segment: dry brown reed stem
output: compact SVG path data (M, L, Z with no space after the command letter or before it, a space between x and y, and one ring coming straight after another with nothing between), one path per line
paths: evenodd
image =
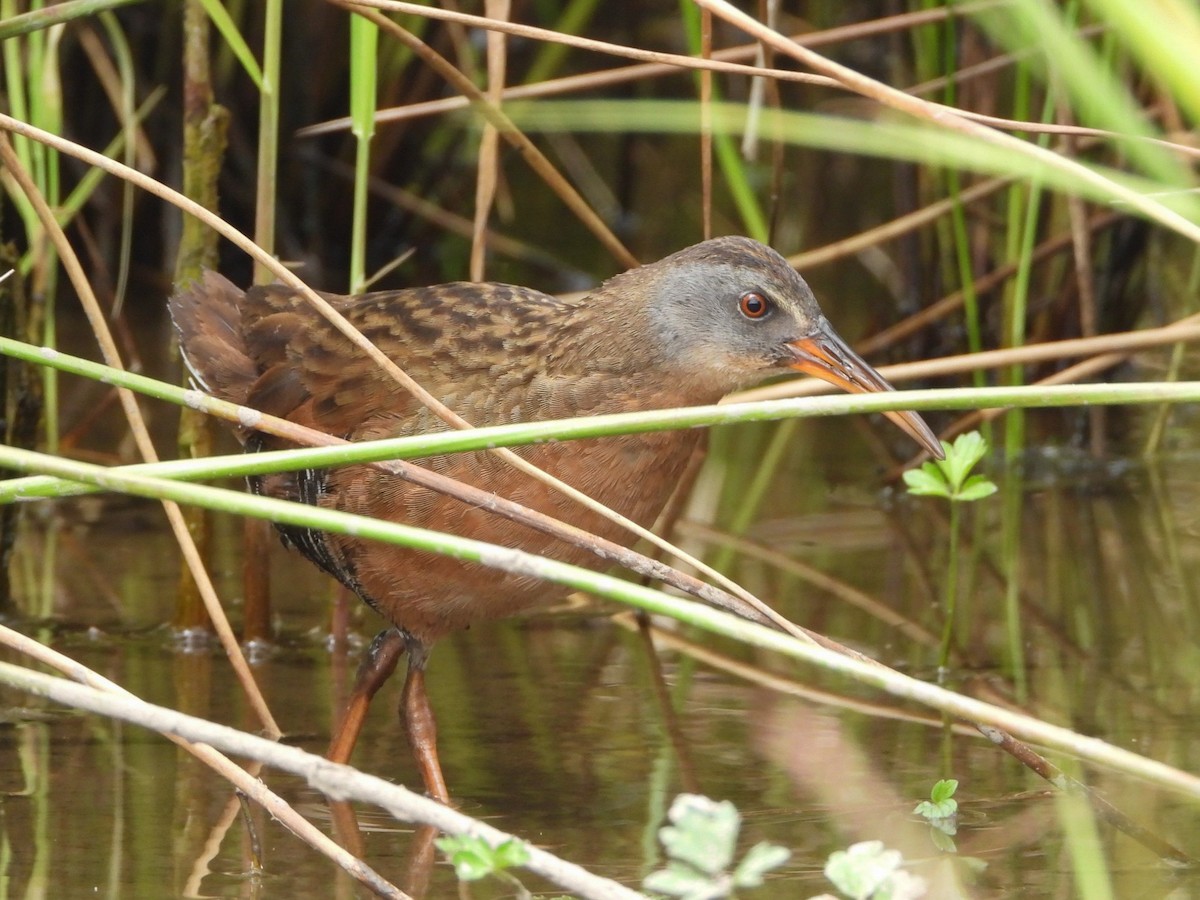
M1176 344L1200 341L1200 315L1194 315L1167 326L1138 331L1049 342L879 367L880 374L894 383L1041 362L1056 361L1076 356L1104 354L1079 365L1088 367L1063 370L1084 377L1105 369L1138 351ZM813 395L832 392L823 385L807 381L791 381L751 389L731 395L722 402L747 402ZM1056 377L1055 381L1038 383L1066 383Z
M966 293L961 289L946 296L918 312L862 341L856 346L856 350L864 355L874 353L916 333L962 307ZM974 291L978 295L991 290L1016 274L1019 264L1012 261L974 279ZM1037 265L1070 245L1073 239L1073 234L1069 231L1041 242L1031 251L1030 262ZM1120 220L1122 216L1116 213L1099 215L1091 221L1091 227L1095 230L1106 228Z
M715 670L729 674L782 695L796 697L842 710L876 718L941 728L945 725L943 717L926 715L814 688L810 685L772 672L752 663L726 655L706 645L692 641L678 632L651 625L648 632L656 649L667 649L693 659ZM623 628L632 631L637 629L639 624L635 613L621 612L611 617L611 621ZM977 729L960 722L953 722L950 727L960 737L976 737L979 733Z
M1197 860L1139 824L1090 787L1067 774L1031 747L1000 728L960 717L974 733L981 735L1021 764L1065 793L1082 798L1108 823L1152 851L1162 859L1176 865L1195 866ZM843 707L848 705L847 699L833 695L823 695L763 672L757 668L727 661L710 649L692 645L684 639L649 626L655 644L661 643L717 668L737 674L755 683L767 683L772 689ZM892 672L882 663L815 632L809 632L821 647ZM623 613L615 619L627 628L640 627L632 615ZM873 705L865 714L901 718L902 714L882 712ZM971 733L959 723L950 726L958 734ZM933 724L926 718L913 716L907 720ZM1022 708L1007 703L1008 709L1023 714Z
M349 854L301 815L287 802L265 786L262 781L218 751L204 744L197 744L165 732L165 737L207 765L260 805L296 836L343 868L346 872L380 896L402 899L406 896L361 860ZM78 662L0 623L0 643L84 685L118 696L138 700L135 695Z
M55 246L64 268L74 287L107 365L123 371L124 366L103 312L93 293L80 263L49 206L13 150L7 134L0 132L0 159L34 208L45 232ZM282 734L255 680L226 616L178 505L170 501L161 501L168 521L186 563L195 581L223 648L252 707L267 733L275 740ZM148 462L158 461L158 456L133 392L119 387L117 393L136 445L143 459Z
M838 87L837 82L830 78L754 65L739 65L735 61L754 58L761 45L750 44L713 52L710 58L698 58L599 41L518 23L495 21L487 17L393 0L353 0L353 5L382 9L497 31L533 40L560 43L569 47L621 57L649 61L644 64L548 80L537 84L516 86L503 90L503 101L550 96L675 74L682 68L774 78L778 80ZM967 16L1000 4L998 0L979 2L899 14L819 31L793 35L792 39L806 46L814 47L850 41ZM376 122L380 123L448 112L465 108L470 102L465 98L446 98L377 112ZM305 127L297 132L302 137L348 129L351 120L345 117Z
M459 428L471 427L413 380L389 357L368 341L324 299L277 260L264 253L245 235L194 201L153 179L78 144L0 113L0 129L23 135L131 182L155 196L168 202L207 225L266 267L281 282L297 291L347 339L392 378L443 420ZM541 482L551 486L597 513L606 517L700 572L743 601L769 617L773 614L762 602L723 575L652 532L613 512L588 496L528 464L508 449L496 449L491 451Z
M712 237L713 161L712 102L713 87L712 70L705 67L699 74L700 134L700 167L702 218L702 238L706 240ZM712 51L712 15L707 11L701 11L700 38L702 59L711 59Z
M1103 820L1156 854L1161 860L1179 867L1195 868L1200 862L1138 823L1116 807L1099 792L1069 775L1033 749L1002 730L990 726L978 725L979 733L1064 793L1084 799Z
M490 31L500 31L515 37L562 44L570 47L665 66L662 72L641 72L631 76L626 69L624 80L649 74L667 74L678 71L681 67L748 76L764 74L762 70L754 66L727 61L723 58L704 59L691 56L655 51L576 36L548 29L458 12L454 10L395 0L329 0L337 5L364 14L373 9L383 10L443 21ZM769 75L785 80L809 83L829 84L831 80L788 70L770 70ZM732 56L753 57L754 45L734 51ZM514 95L511 90L501 95L505 101L517 96L538 96L527 93ZM579 84L578 89L584 89L590 85ZM562 78L552 83L561 84Z
M771 549L753 540L717 530L708 525L684 519L677 524L676 529L683 536L737 551L742 557L758 560L781 572L795 576L805 583L832 596L838 600L858 609L887 625L917 645L932 648L939 647L940 638L886 604L842 580L836 578L785 553Z
M140 170L153 171L158 165L153 146L142 125L131 109L126 109L122 94L122 81L103 42L91 27L85 24L77 30L77 39L88 58L98 82L108 99L113 115L122 123L127 135L132 136L132 145Z
M522 157L533 170L584 225L605 247L616 260L628 268L638 266L638 261L542 152L515 125L497 106L451 63L411 32L373 10L360 8L346 0L328 0L333 4L364 17L412 51L455 90L469 99L474 107Z
M501 91L501 101L543 98L676 74L681 68L745 75L838 88L846 87L833 78L756 65L736 65L734 61L753 58L761 44L750 44L713 51L710 58L702 59L601 42L536 27L490 20L484 17L387 0L359 0L355 5L388 9L402 7L429 18L436 18L627 58L654 59L659 61L546 80L535 84L512 86ZM957 5L953 10L939 9L905 13L861 23L789 36L796 44L811 48L873 36L942 21L949 17L964 17L1001 3L990 1ZM979 123L1006 130L1095 137L1113 141L1136 141L1154 143L1185 156L1200 156L1200 147L1168 140L1126 135L1100 129L1002 118L955 108L953 113ZM377 111L376 124L395 122L461 110L472 104L467 97L448 97ZM1009 66L1020 60L1023 54L1006 54L953 74L956 82ZM297 136L308 137L349 129L350 117L341 117L298 129ZM918 95L942 88L950 78L940 78L906 88L907 93ZM1100 31L1099 25L1079 32L1085 37Z
M920 99L833 61L793 41L731 5L727 0L693 0L700 7L710 9L717 16L751 36L796 59L815 71L835 79L847 89L923 121L972 137L1011 151L1101 190L1109 197L1120 200L1152 221L1170 229L1200 244L1200 225L1151 198L1055 152L971 120L955 109Z
M486 238L488 220L496 192L500 169L499 138L496 126L490 122L486 122L481 133L478 154L474 217L469 268L470 279L477 282L485 280ZM498 108L506 77L506 41L503 32L495 31L487 33L487 100ZM486 10L490 18L506 20L510 12L510 0L486 0Z
M798 253L788 257L788 262L797 269L806 272L902 236L931 223L949 212L958 204L966 205L987 197L1012 183L1010 178L987 179L963 191L955 197L945 198L877 226L820 247ZM913 327L918 329L926 323Z
M1098 334L1098 316L1092 260L1093 236L1089 223L1085 202L1077 196L1068 196L1066 201L1072 244L1080 334L1084 337L1092 337ZM1104 456L1106 442L1104 425L1108 412L1103 407L1094 407L1088 411L1091 450L1096 457ZM1065 135L1062 140L1067 151L1074 153L1078 144L1077 139Z
M1135 332L1113 336L1120 347L1118 351L1097 355L1037 381L1033 385L1046 386L1068 384L1093 377L1128 360L1141 342L1136 339L1146 332ZM1154 341L1146 343L1145 346L1160 346L1200 340L1200 313L1181 320L1174 325L1155 330ZM990 421L1010 411L1006 409L983 409L974 411L961 417L950 427L944 430L943 436L949 438L977 427L984 422ZM1161 332L1175 332L1164 339Z
M486 17L429 7L381 0L360 0L354 4L399 12L412 11L419 16L441 19L540 41L561 43L567 46L630 59L654 60L640 65L615 68L505 88L499 99L505 101L554 96L676 74L683 68L765 77L788 82L836 87L840 85L831 78L758 65L722 65L753 58L761 53L762 45L755 43L715 51L710 58L703 59L616 44L510 22L494 22ZM791 36L793 40L807 47L820 47L940 22L950 18L966 16L998 4L998 0L985 0L974 4L962 4L948 11L946 7L902 13L829 29ZM468 108L470 101L465 97L447 97L401 107L377 110L377 124L453 112ZM348 115L302 128L297 132L301 138L345 130L351 125Z
M379 176L371 176L367 184L372 193L399 208L444 230L470 240L474 233L474 225L472 220L389 182ZM568 268L567 264L553 256L545 250L492 229L488 229L485 234L486 243L493 252L536 265L551 268ZM332 159L316 158L312 162L330 172L348 179L353 176L353 166ZM377 273L371 280L376 281L381 275Z

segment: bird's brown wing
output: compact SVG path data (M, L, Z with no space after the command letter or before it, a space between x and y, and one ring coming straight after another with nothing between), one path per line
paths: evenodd
M242 291L218 273L205 270L199 279L176 292L169 300L168 307L178 335L182 355L196 386L222 399L241 404L245 403L248 392L260 373L243 339L240 306Z
M459 410L470 419L472 411L488 420L495 405L489 398L467 395L513 389L514 360L529 360L525 343L537 343L546 323L562 309L557 299L525 289L498 284L455 283L372 294L353 298L323 295L362 333L425 388L452 406L458 401L473 408ZM442 427L405 390L294 291L279 284L249 288L241 311L246 348L260 373L247 398L250 406L341 436L356 437L366 430L376 437L387 422L397 434Z

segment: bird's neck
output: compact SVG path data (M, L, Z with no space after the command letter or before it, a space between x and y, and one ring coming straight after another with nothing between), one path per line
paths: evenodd
M711 377L711 371L705 367L690 368L664 351L643 311L629 308L627 304L616 301L592 307L591 302L607 299L593 295L588 306L580 306L570 311L545 345L542 358L545 373L553 379L572 381L577 394L592 394L590 401L580 397L581 406L592 407L595 412L608 411L614 412L653 409L714 403L739 385Z

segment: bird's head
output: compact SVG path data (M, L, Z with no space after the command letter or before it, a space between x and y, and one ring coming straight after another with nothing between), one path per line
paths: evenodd
M683 377L709 381L718 395L752 384L776 371L791 369L813 375L846 391L863 393L893 390L892 386L846 344L825 319L808 285L776 251L746 237L721 237L694 245L618 278L637 278L646 323L662 367ZM921 417L911 411L886 412L887 416L936 458L942 457L941 445Z

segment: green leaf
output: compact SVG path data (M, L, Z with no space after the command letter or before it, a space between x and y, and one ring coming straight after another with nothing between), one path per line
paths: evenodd
M937 818L937 808L935 804L927 799L919 802L913 809L913 813L927 819Z
M683 864L672 862L664 869L652 873L644 879L643 886L646 890L683 900L715 900L728 896L729 886L727 878L714 878Z
M974 466L986 455L988 448L987 442L978 431L973 431L961 435L955 440L955 454L960 457L969 468Z
M734 871L733 882L735 888L748 888L760 886L766 873L782 865L792 854L787 848L766 842L762 842L750 848Z
M259 89L263 88L263 75L257 61L226 8L219 0L200 0L201 5L235 56Z
M529 859L528 849L522 841L510 839L495 847L482 838L468 835L439 838L434 844L444 853L455 868L457 877L463 881L477 881L504 869L525 864Z
M970 502L990 496L998 490L997 486L984 475L973 475L968 479L956 496L958 500L964 502Z
M967 502L981 499L995 492L997 487L983 475L969 476L970 471L987 452L987 443L977 431L959 436L953 444L941 442L947 458L943 460L926 462L919 470L905 472L903 476L911 494L925 496L940 496L950 500Z
M919 469L904 471L903 477L910 493L925 496L939 496L949 498L950 495L945 477L939 468L932 463L927 462Z
M987 443L977 431L958 436L953 445L943 445L946 450L946 459L937 463L945 475L951 490L952 498L957 499L967 479L969 472L983 457L987 451Z
M516 839L509 839L494 848L496 868L503 869L524 866L530 861L530 855L528 847L524 842Z
M660 829L659 837L671 859L686 863L701 872L712 875L724 871L731 864L740 824L740 817L734 805L728 801L718 803L700 795L680 794L673 802L668 815L673 824Z
M956 814L957 808L957 801L952 798L958 787L958 781L954 779L943 779L935 783L930 792L931 799L920 803L913 809L914 813L932 821L948 819Z
M941 803L953 797L958 787L958 781L955 779L943 779L936 782L931 790L930 797L936 803Z
M952 854L957 854L956 844L951 833L945 830L942 822L935 824L931 824L929 833L932 841L936 848L943 853Z
M444 847L439 843L439 847L446 853L455 870L457 877L463 881L475 881L483 879L492 873L494 869L490 858L490 854L480 853L477 849L468 847L460 847L451 851Z

